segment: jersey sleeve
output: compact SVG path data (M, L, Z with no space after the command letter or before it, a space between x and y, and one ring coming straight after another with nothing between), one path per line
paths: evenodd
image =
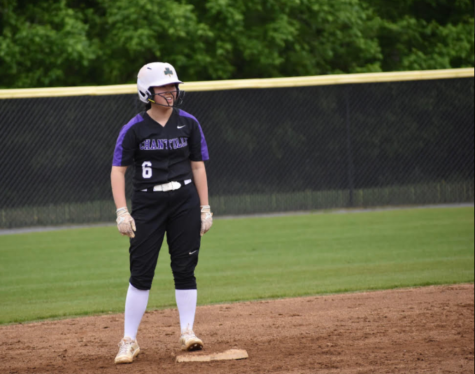
M114 153L113 166L129 166L133 164L135 151L135 134L132 128L127 128L124 126L121 131L118 137Z
M189 159L192 161L209 161L209 153L207 143L201 126L197 120L194 118L193 124L192 131L190 138L190 154Z
M133 164L136 147L136 138L135 133L134 126L143 121L143 118L141 114L138 114L127 124L121 129L119 136L116 143L115 152L114 150L113 166L129 166Z

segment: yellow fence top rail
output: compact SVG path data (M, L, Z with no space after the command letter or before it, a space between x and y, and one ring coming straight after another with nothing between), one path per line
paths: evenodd
M473 78L475 74L473 67L464 69L456 69L421 71L381 73L372 73L341 75L312 76L306 77L260 79L236 80L228 80L184 83L181 88L185 91L191 92L196 91L211 91L245 89L252 89L275 88L332 85L373 83L407 81L465 78ZM99 95L135 94L137 89L135 84L87 87L47 88L25 89L8 89L0 90L0 99L29 98Z

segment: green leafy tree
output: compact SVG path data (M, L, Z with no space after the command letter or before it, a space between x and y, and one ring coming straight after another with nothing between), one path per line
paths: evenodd
M199 72L210 62L207 53L206 39L210 36L210 29L204 24L199 22L192 5L181 2L162 0L151 1L143 0L130 1L126 0L98 0L99 17L95 18L96 37L101 45L101 52L96 64L96 70L101 73L98 81L102 84L133 82L136 78L138 69L147 62L158 61L166 61L172 63L180 72L186 71L188 75L187 79L200 79Z
M1 4L0 67L0 86L5 87L38 87L63 85L67 86L82 85L89 83L84 73L97 54L97 47L87 36L88 27L84 22L84 18L81 12L76 12L67 6L66 0L44 0L32 3L28 1L16 0L3 0Z
M380 24L378 34L379 44L382 48L384 58L382 66L384 71L412 70L441 69L467 67L474 67L474 3L470 0L403 0L395 2L388 6L387 1L379 0L363 0L373 8L380 18Z
M34 2L23 0L0 0L0 88L119 84L134 82L139 67L150 61L167 61L175 65L184 81L247 78L255 78L423 69L435 69L474 66L474 46L473 3L468 0L402 0L390 4L382 0L178 0L38 0Z
M209 26L212 32L207 51L212 58L204 77L208 79L239 78L253 78L310 75L347 72L372 71L379 71L382 58L371 19L372 15L371 11L360 4L359 0L344 0L340 1L326 0L257 0L253 1L239 0L209 0L205 2L197 0L190 0L201 20Z

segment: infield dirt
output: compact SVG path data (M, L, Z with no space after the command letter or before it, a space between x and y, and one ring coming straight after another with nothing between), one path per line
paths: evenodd
M241 361L175 364L176 355L183 354L179 349L178 315L176 310L155 311L146 313L137 338L143 351L133 365L114 366L114 358L117 352L117 344L122 337L123 315L110 315L16 325L0 326L0 373L93 373L240 374L388 373L474 373L474 286L471 284L336 295L199 307L195 329L206 345L204 352L190 354L208 354L238 348L247 350L251 358Z

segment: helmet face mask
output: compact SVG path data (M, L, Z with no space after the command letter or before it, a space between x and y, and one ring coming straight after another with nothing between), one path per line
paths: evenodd
M185 92L180 90L178 84L175 85L176 89L173 91L166 91L158 93L153 92L155 91L153 87L150 87L149 90L150 94L147 99L148 102L161 106L170 108L177 107L182 105ZM164 99L167 104L165 105L160 103L155 100L155 96L158 96ZM171 106L167 98L168 95L172 95L173 99L172 105Z
M179 79L173 66L167 63L156 62L145 65L139 72L137 82L138 93L140 101L147 104L152 103L166 107L178 107L183 103L184 92L179 90L179 84L183 83ZM167 86L173 84L176 88L176 96L174 95L173 105L168 104L168 105L159 104L153 99L157 95L153 91L153 87L158 87ZM167 92L157 94L165 98L163 95Z

